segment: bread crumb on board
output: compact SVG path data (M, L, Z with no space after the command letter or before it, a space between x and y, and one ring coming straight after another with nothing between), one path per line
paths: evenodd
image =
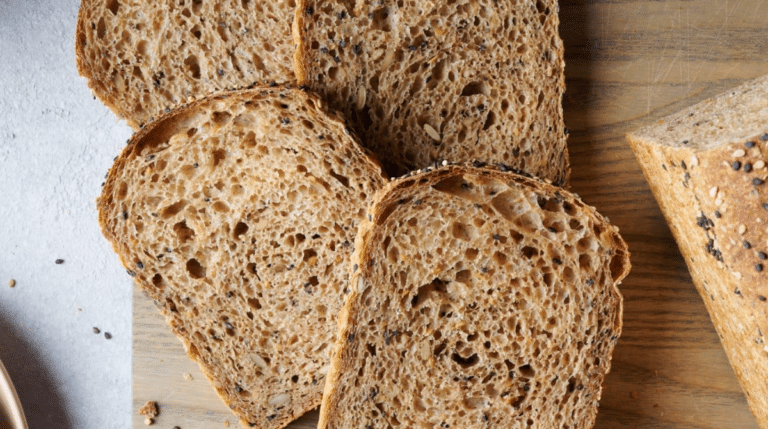
M224 421L224 426L228 428L229 426L230 428L230 422L227 420Z
M16 286L16 282L15 279L10 278L8 282L9 287L14 288Z
M145 417L144 424L148 426L149 426L154 424L154 420L151 418L147 417L146 419Z
M191 374L189 373L183 373L183 378L190 381L194 379L193 378Z
M157 402L153 401L147 401L144 406L139 409L139 414L146 417L151 418L156 417L159 413Z

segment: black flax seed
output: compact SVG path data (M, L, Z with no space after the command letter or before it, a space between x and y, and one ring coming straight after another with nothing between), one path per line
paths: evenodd
M747 241L745 240L743 243L743 245L745 249L749 249L751 248L751 244Z
M753 178L752 180L752 184L756 186L759 186L764 184L766 182L762 179L758 178Z
M768 141L768 134L764 134L766 133L762 134L759 138L764 141Z
M741 162L737 161L734 161L732 164L732 166L733 170L737 170L738 171L741 167Z
M752 171L752 165L749 163L745 163L743 168L744 172L748 173Z
M749 148L753 148L755 146L755 142L751 141L749 141L745 143L745 147Z
M55 262L55 264L60 265L64 263L65 262L64 259L56 259Z
M764 252L761 251L757 253L758 257L762 260L766 260L768 257L768 255Z
M754 267L757 272L761 272L763 269L763 265L760 263L757 264L756 263Z
M108 332L105 332L104 335L105 339L109 340L112 339L112 335Z
M93 327L93 332L94 334L98 334L100 333L100 329L97 327Z

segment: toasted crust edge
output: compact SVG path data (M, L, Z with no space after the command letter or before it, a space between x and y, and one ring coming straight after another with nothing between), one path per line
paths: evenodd
M468 164L441 166L424 172L419 171L394 180L377 192L369 206L368 219L363 221L359 227L355 242L355 250L351 258L350 266L348 270L352 287L339 314L337 338L332 354L331 364L326 380L317 429L327 429L330 417L330 410L336 408L338 404L337 394L339 378L346 368L346 364L340 357L348 342L344 341L350 330L350 316L359 295L357 284L362 271L354 272L352 268L354 263L363 268L370 252L371 243L369 239L378 219L384 214L383 208L399 199L399 190L415 185L426 176L428 181L417 185L430 186L447 178L469 173L476 174L488 173L487 177L517 181L519 183L531 185L537 190L554 193L564 190L534 178L530 178L514 173L502 171L495 167L472 167ZM613 278L613 292L619 297L619 307L617 311L617 334L621 334L623 326L623 297L618 286L631 270L630 253L627 244L619 234L617 227L612 225L593 207L588 205L572 194L566 191L567 201L580 209L588 211L590 215L610 229L612 244L618 253L612 258L611 266L614 260L619 260L621 264L618 274ZM596 412L592 418L592 422L585 427L592 427L596 418ZM612 266L610 272L614 276Z

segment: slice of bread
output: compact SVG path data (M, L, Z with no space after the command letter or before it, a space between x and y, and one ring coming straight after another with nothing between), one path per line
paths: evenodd
M325 97L333 108L343 111L366 145L379 156L390 174L397 175L447 159L456 162L478 159L491 163L502 163L563 185L569 177L569 163L561 102L565 86L563 44L558 33L558 4L557 0L520 1L500 0L414 1L408 2L299 0L294 23L296 78Z
M603 378L610 368L611 356L622 326L622 300L617 285L630 271L629 252L617 229L573 195L537 180L485 168L450 166L397 180L375 195L369 216L358 232L350 280L352 290L339 317L339 332L323 400L319 429L408 427L413 428L590 428L595 420Z
M295 6L294 0L210 0L168 0L158 1L142 0L130 2L123 0L82 0L78 16L75 51L79 73L88 79L88 85L96 96L117 115L126 120L131 127L137 129L175 106L220 90L246 87L255 83L293 81L291 24Z
M336 332L336 319L347 285L347 267L358 225L365 215L365 200L386 183L380 167L350 136L339 118L327 112L317 96L297 90L278 87L226 93L201 100L159 119L134 137L112 167L98 203L100 227L137 285L153 298L191 358L197 361L219 395L248 427L279 428L319 404Z
M768 201L766 157L768 151L768 74L631 133L627 137L684 257L695 285L703 299L731 363L745 393L751 409L761 428L768 428L768 282Z

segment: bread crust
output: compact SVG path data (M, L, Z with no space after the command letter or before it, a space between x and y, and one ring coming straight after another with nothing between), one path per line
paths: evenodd
M192 332L187 331L174 305L168 302L164 290L154 285L150 274L139 273L135 266L136 250L132 246L139 246L132 237L123 237L115 228L115 197L119 192L118 187L122 172L126 170L130 162L142 156L144 150L167 141L170 137L194 122L197 112L223 101L235 104L248 103L254 99L271 97L279 101L278 95L287 94L318 116L338 135L346 135L347 140L340 143L339 151L352 150L356 157L365 161L356 167L362 171L372 173L368 180L382 187L386 179L377 160L366 153L356 142L356 137L346 131L343 121L337 114L326 110L321 99L314 94L284 86L262 86L250 90L226 92L198 100L164 115L132 137L110 170L101 195L96 202L101 230L126 269L135 276L134 283L147 295L154 300L158 308L166 318L173 332L181 340L190 359L195 360L220 397L240 417L242 426L275 429L283 427L306 412L315 408L320 404L322 389L318 386L316 395L308 397L303 402L292 400L291 407L270 420L256 421L247 417L255 415L253 410L243 409L230 401L231 393L222 385L229 380L222 380L211 363L204 362L198 349L201 345L190 340ZM142 266L142 271L153 270L149 262L145 259L146 267ZM270 392L258 392L267 397ZM165 285L165 290L172 286Z
M725 143L710 149L700 150L689 147L673 147L660 144L642 129L626 136L668 224L688 267L694 284L705 304L735 373L745 393L750 408L761 428L768 428L768 351L765 336L768 332L768 283L759 252L768 252L764 221L768 216L763 204L765 194L761 187L749 182L754 178L766 178L765 171L745 175L742 164L754 165L768 149L768 145L760 139L761 133ZM753 148L744 147L745 142L757 142ZM740 162L739 171L733 169L733 162ZM746 155L734 157L740 151Z
M607 237L614 252L611 262L612 285L610 293L617 298L617 304L614 331L617 339L622 330L623 310L622 296L618 286L629 273L631 267L629 250L625 242L618 233L618 228L609 224L607 220L592 207L587 205L577 197L559 188L546 183L534 177L528 177L508 172L508 169L484 165L479 168L466 163L447 165L413 172L391 182L384 188L377 192L370 204L368 217L359 227L349 271L351 290L338 317L338 332L331 365L325 387L318 425L318 429L338 429L328 424L334 414L348 408L350 404L341 404L339 396L341 374L357 370L356 364L341 359L350 343L347 339L355 327L352 323L363 304L360 299L361 291L358 286L362 282L372 258L373 247L379 244L372 242L371 237L384 220L391 215L391 207L399 205L411 188L426 188L453 178L465 176L486 181L514 182L549 196L560 196L568 203L573 205L576 211L588 213L595 222L606 229L600 235ZM590 428L594 423L597 412L596 407L589 421L579 422L579 427ZM586 388L596 392L599 401L602 377L599 381ZM611 346L605 367L605 375L610 371Z

